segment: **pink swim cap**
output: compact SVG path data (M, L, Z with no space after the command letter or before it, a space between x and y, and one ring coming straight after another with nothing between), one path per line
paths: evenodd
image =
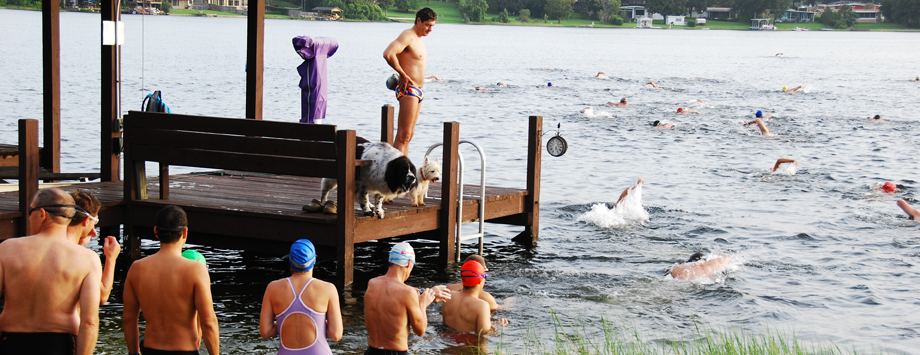
M882 186L882 190L885 192L890 193L894 193L896 190L896 186L894 183L890 182L885 182Z

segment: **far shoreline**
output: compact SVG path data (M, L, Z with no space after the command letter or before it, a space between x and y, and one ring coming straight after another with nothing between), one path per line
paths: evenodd
M581 16L575 12L560 24L553 20L546 22L542 20L532 20L526 23L514 18L505 23L494 21L472 22L465 22L448 19L444 21L439 21L440 24L514 26L573 28L622 29L640 29L635 26L635 22L627 22L623 25L597 24L595 20L576 18ZM815 22L813 23L778 23L775 32L794 31L799 28L809 31L840 32L920 32L920 29L912 29L902 25L886 23L858 24L852 28L838 29L828 28L822 24ZM642 28L642 30L708 30L731 31L753 31L740 21L727 21L711 20L707 21L707 25L691 27L687 26L670 26L656 21L662 21L656 19L655 28ZM153 16L208 17L217 18L246 18L247 16L226 12L222 12L211 10L205 10L201 15L192 13L174 13L162 15L149 15ZM388 21L351 20L347 19L340 22L395 23L411 23L414 13L403 13L391 8L388 12L396 15L387 17ZM311 21L280 15L266 14L265 19ZM1 5L0 9L34 11L41 11L41 9L27 8L17 6ZM98 14L97 12L81 11L62 9L61 12L75 13ZM487 16L491 15L498 16L488 12Z

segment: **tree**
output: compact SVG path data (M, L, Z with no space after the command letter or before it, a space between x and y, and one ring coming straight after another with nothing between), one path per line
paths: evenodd
M838 12L846 27L851 27L855 24L857 19L859 15L855 12L851 6L847 5L842 5Z
M561 20L567 17L573 13L573 6L576 0L548 0L544 8L546 16L550 19L553 19L559 21L557 23L561 24Z
M472 22L482 22L485 18L486 11L489 6L485 0L460 0L459 5L460 11L467 16L468 20Z
M167 1L163 1L161 4L161 8L160 10L167 14L169 14L172 9L172 5L171 3Z
M394 5L396 1L392 0L377 0L377 5L382 9L383 9L385 17L386 16L388 16L388 8Z
M781 16L792 5L792 0L735 0L735 9L740 19L749 19L756 18L770 14L775 18Z
M916 28L920 27L920 3L916 0L880 0L881 5L880 9L886 20L896 23L904 25L908 27Z
M688 8L688 13L692 15L692 14L694 10L700 13L701 13L706 10L707 6L708 6L707 2L709 2L706 0L688 0L686 4Z
M621 2L620 0L590 0L587 4L588 9L593 12L598 20L603 23L611 23L612 18L618 15L620 10Z
M687 0L648 0L646 6L648 13L658 13L665 16L670 15L682 15L686 14L687 6Z
M526 9L521 9L519 12L519 20L522 22L528 22L530 18L530 10Z
M507 10L508 9L503 9L503 11L499 13L499 21L503 23L508 23L509 21L509 14Z
M418 0L395 0L394 3L399 12L408 12L417 10L419 8L419 4Z

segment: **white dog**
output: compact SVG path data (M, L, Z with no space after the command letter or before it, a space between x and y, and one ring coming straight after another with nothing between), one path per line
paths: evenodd
M360 137L356 152L360 160L371 160L371 165L361 166L356 177L355 201L360 205L365 216L375 215L379 218L384 218L384 213L382 205L385 199L392 199L400 195L405 194L417 185L416 168L409 158L386 142L377 142L371 143ZM336 179L322 178L321 205L326 205L328 198L329 192L337 187ZM368 193L374 194L374 207L369 202Z
M426 157L423 165L418 170L417 176L419 179L418 185L409 192L412 200L412 204L414 207L425 206L424 199L428 191L430 183L436 183L441 177L441 166L438 160L431 160Z

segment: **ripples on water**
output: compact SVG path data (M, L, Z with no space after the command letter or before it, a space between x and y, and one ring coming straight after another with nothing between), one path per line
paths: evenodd
M554 134L557 123L570 146L565 156L543 158L540 243L529 251L509 241L520 229L487 224L486 253L490 271L487 289L499 298L518 297L513 308L500 313L512 321L502 339L505 349L523 354L529 325L551 340L550 309L570 324L583 321L589 334L598 334L601 316L652 341L688 337L696 324L741 326L747 329L794 329L802 340L831 340L843 347L884 347L913 354L920 347L918 277L915 265L920 261L920 228L894 205L899 197L917 206L920 127L915 118L920 84L907 80L920 74L920 53L915 33L665 31L441 25L426 40L430 55L428 71L448 81L428 83L410 158L420 159L424 148L442 138L442 121L460 121L462 138L477 141L489 155L488 185L524 187L527 115L544 115L546 134ZM123 54L124 110L136 108L149 90L161 90L174 112L239 117L244 113L245 19L126 16L127 39ZM290 39L299 35L333 36L339 41L340 50L331 58L328 121L376 138L380 105L396 103L383 84L390 71L379 55L405 24L328 23L267 20L264 118L292 122L299 119L298 58L291 49ZM62 170L85 171L98 168L99 15L62 13ZM263 341L258 334L258 315L265 284L286 275L287 265L278 257L196 246L208 257L224 349L232 353L272 353L278 341ZM0 10L1 57L0 141L16 142L16 119L41 117L40 13ZM361 298L369 278L385 273L386 242L357 245L355 284L345 292L345 338L332 347L343 353L360 353L366 345ZM740 263L711 282L678 282L665 277L670 267L697 251L732 254ZM640 206L648 215L646 222L608 225L582 220L595 206L608 210L637 176L645 177ZM119 302L125 270L120 268L112 303L102 308L100 347L105 352L123 352ZM414 241L421 262L408 283L421 287L456 281L456 270L435 270L437 243ZM413 351L459 353L452 338L443 337L437 310L431 309L432 326L424 337L411 338ZM765 121L774 135L764 138L755 127L742 127L758 109L775 117ZM800 164L794 174L768 172L777 158L797 159ZM885 196L870 188L882 180L898 183L898 194ZM329 279L335 264L319 263L316 276ZM676 124L672 130L655 130L648 125L655 120ZM606 106L622 97L629 99L629 108ZM781 93L781 87L807 86L794 94ZM875 124L865 119L877 113L886 120ZM693 108L693 114L676 115L677 107ZM608 81L593 78L599 70L608 73ZM489 93L475 92L475 86L491 88ZM144 245L144 253L155 252L155 245ZM652 89L646 82L654 81L664 89ZM579 112L590 105L592 117ZM466 180L477 181L474 168ZM491 89L499 81L510 87ZM141 57L142 24L145 52Z

